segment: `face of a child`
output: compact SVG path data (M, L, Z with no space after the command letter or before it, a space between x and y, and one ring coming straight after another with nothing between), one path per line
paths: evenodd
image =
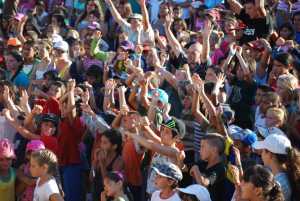
M278 118L275 114L268 112L266 114L266 126L270 128L270 127L274 127L278 126L278 125L280 122L279 116Z
M62 92L60 87L53 85L51 85L49 90L48 93L49 96L57 99L60 97L61 97Z
M41 177L39 176L43 175L47 173L47 167L45 166L40 166L36 160L35 158L31 157L30 160L30 172L33 177Z
M164 189L169 186L170 186L170 179L169 179L158 174L156 174L155 181L155 186L159 189Z
M112 145L108 138L106 136L102 136L101 139L101 149L104 151L108 151L112 149Z
M174 140L173 136L172 135L172 131L171 129L164 126L162 126L161 135L161 140L164 145L171 145Z
M241 199L249 200L253 198L256 194L255 190L255 186L250 182L248 182L242 181L241 184Z
M52 136L55 132L55 125L51 122L42 122L41 125L41 134L48 136Z
M201 141L200 152L200 156L202 160L206 161L209 157L211 155L212 147L207 140L203 140Z
M113 196L117 194L115 193L117 193L122 190L122 184L121 180L120 182L115 182L107 178L105 178L104 181L104 189L106 193L107 196L115 197Z
M1 157L0 158L0 170L4 172L7 171L8 171L12 164L12 160L11 158Z

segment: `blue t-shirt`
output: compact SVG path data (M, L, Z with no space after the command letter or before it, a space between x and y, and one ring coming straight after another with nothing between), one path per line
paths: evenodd
M12 80L13 84L14 84L18 87L28 88L29 84L29 80L26 74L22 71L20 71L16 77Z

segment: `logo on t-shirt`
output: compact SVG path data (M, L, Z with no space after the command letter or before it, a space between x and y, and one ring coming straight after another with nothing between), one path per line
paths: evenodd
M254 36L255 32L255 29L246 28L244 31L244 34L248 36Z

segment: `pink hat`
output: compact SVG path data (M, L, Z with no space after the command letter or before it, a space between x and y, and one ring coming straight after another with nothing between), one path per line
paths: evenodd
M45 149L45 146L43 142L39 140L31 140L31 141L27 143L26 147L26 151L36 151L40 150Z
M0 158L10 158L14 159L15 157L15 155L13 145L7 138L3 138L5 139L0 139Z

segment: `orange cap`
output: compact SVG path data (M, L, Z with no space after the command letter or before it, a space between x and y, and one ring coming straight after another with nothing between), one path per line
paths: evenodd
M7 46L14 46L15 47L23 45L22 44L18 38L9 38L7 42Z

